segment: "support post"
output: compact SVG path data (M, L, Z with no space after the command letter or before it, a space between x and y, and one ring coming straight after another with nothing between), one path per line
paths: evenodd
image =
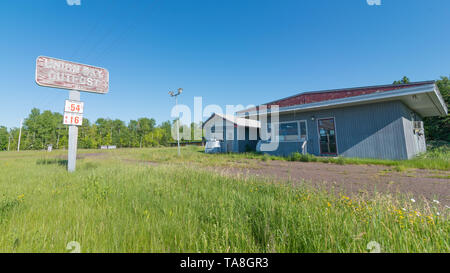
M23 121L22 119L20 123L20 128L18 140L18 144L17 151L20 151L21 133L22 131Z
M78 127L70 124L69 129L68 151L68 171L70 172L74 172L76 168L76 161L77 147L78 131ZM69 99L75 101L80 101L80 92L71 90L70 92L69 90Z
M177 140L178 152L178 156L180 156L181 155L180 150L180 142L179 131L179 127L180 117L178 113L177 126ZM177 95L175 98L176 102L176 107L177 105Z

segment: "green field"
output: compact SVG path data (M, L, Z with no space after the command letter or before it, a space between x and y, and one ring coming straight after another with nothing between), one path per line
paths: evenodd
M374 198L353 197L331 194L302 186L293 187L288 183L272 183L254 178L235 178L224 176L207 169L216 166L252 167L255 160L268 160L263 156L250 154L238 155L205 155L199 148L187 147L182 150L182 157L176 157L176 148L128 149L113 151L83 150L78 153L84 158L78 161L77 172L70 174L65 171L64 151L44 152L0 152L0 252L67 252L66 245L72 241L80 242L82 252L367 252L367 244L372 241L379 243L383 252L450 252L448 209L426 204L413 203L396 196L378 195Z
M255 153L227 154L206 155L202 152L202 148L190 147L185 149L182 157L178 157L176 153L167 153L165 148L153 149L151 153L145 152L141 153L139 149L131 150L122 150L121 155L130 158L156 162L198 163L202 165L215 166L239 166L251 164L253 159L265 161L277 160L286 161L315 162L341 164L339 165L350 164L381 165L394 167L395 170L402 171L411 168L434 170L442 170L446 171L450 170L450 147L449 143L435 144L429 148L427 152L409 160L388 160L364 158L326 157L320 157L295 153L288 157L272 156Z

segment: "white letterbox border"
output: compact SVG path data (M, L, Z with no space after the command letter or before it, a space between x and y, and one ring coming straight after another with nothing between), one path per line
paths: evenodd
M73 113L83 114L84 112L84 102L71 100L65 100L65 103L64 112L68 112ZM80 111L72 111L71 108L71 104L81 105L80 106Z
M82 114L67 112L65 112L64 115L63 119L63 123L64 125L68 125L81 126L83 121L83 116ZM78 123L74 122L76 121L76 118L78 118Z

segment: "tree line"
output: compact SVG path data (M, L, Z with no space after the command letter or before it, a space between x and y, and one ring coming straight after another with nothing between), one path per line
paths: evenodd
M172 138L171 129L174 122L166 121L157 126L154 118L141 118L137 120L130 120L127 125L124 121L117 119L116 120L101 118L97 119L93 124L87 118L83 118L83 125L79 127L78 144L78 148L98 148L104 145L114 145L119 148L126 147L146 147L167 146L176 141ZM22 131L20 145L20 150L38 150L45 149L50 145L57 149L63 149L68 147L68 126L63 125L63 115L59 113L53 112L47 110L42 112L38 109L34 108L29 115L24 121ZM427 140L443 141L450 142L450 115L443 117L430 117L424 118L425 132ZM8 128L4 126L0 126L0 151L17 149L20 128ZM450 106L450 81L448 77L442 77L437 82L438 87L446 104ZM185 130L191 130L191 139L194 140L194 129L201 128L201 124L196 124L192 123L190 127L185 125L180 127L180 138L183 142L182 133ZM405 77L399 81L395 81L394 84L405 83L410 82L409 78Z
M167 146L175 141L171 135L171 129L174 122L168 121L163 122L157 126L155 119L146 117L135 120L131 120L127 123L118 119L115 120L102 118L97 119L94 124L84 117L83 122L78 131L78 147L87 149L98 148L104 145L114 145L119 148L128 147L148 147ZM21 150L40 150L45 149L51 144L53 148L60 149L64 149L68 147L68 126L63 125L63 115L59 113L46 110L42 112L35 107L24 121L21 134L20 147ZM20 128L8 128L4 126L0 126L0 150L12 150L17 149ZM192 124L190 128L197 128L202 125ZM180 131L190 129L186 126L181 126Z

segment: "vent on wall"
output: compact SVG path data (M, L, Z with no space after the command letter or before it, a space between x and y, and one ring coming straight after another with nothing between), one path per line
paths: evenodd
M423 121L413 121L414 130L413 128L414 134L417 134L419 136L423 136L424 134L424 126Z
M416 129L423 130L424 128L424 126L423 121L414 121L414 129Z

